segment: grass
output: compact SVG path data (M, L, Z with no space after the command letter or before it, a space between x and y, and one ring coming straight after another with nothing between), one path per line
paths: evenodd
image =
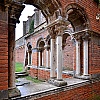
M15 65L15 72L19 72L23 71L23 64L22 63L16 62Z
M43 81L38 80L37 78L33 78L30 76L29 76L24 77L28 80L30 80L35 83L39 83Z

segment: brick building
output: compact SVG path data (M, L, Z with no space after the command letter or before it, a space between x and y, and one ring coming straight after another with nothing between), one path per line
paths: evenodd
M36 0L32 1L28 0L0 0L0 32L1 34L0 39L2 43L0 45L0 69L1 67L0 74L0 99L7 99L8 97L9 91L12 92L12 90L18 91L16 87L14 82L15 78L14 69L15 55L16 53L16 62L23 62L26 67L30 67L29 73L33 77L38 77L38 79L49 80L51 84L59 86L66 85L66 82L62 78L73 77L78 78L85 79L89 80L89 83L80 84L69 86L69 90L65 87L61 87L60 89L56 90L52 90L52 92L48 92L47 91L48 95L43 94L35 100L72 100L86 100L90 97L92 97L95 95L100 95L100 57L100 15L99 0L42 0ZM16 23L18 23L20 15L24 7L23 3L32 5L36 7L34 15L28 17L28 20L23 23L24 28L24 36L16 41L16 47L14 50L15 44L15 31ZM32 97L29 98L32 100ZM35 26L30 26L33 25Z

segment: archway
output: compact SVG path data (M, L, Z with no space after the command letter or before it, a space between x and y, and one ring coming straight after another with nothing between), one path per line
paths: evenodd
M37 42L38 54L38 64L39 68L40 66L44 66L44 49L45 43L43 38L40 38Z
M86 51L88 52L88 35L86 31L87 30L89 29L89 25L87 24L89 24L88 17L87 17L85 12L83 8L76 4L71 4L67 6L66 9L66 15L71 24L73 28L73 32L72 33L70 29L69 33L67 29L66 31L65 29L65 33L67 33L67 32L72 36L72 40L74 39L76 46L76 51L74 55L74 57L76 57L74 62L76 62L76 66L75 64L74 67L76 76L84 75L88 75L88 53L86 53ZM87 37L87 39L86 39L82 36L86 35L84 36ZM86 66L85 64L87 62L87 64ZM86 62L86 58L87 60ZM86 67L87 66L87 69Z

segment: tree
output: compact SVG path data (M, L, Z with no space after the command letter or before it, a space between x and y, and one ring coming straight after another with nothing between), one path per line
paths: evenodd
M30 33L34 32L34 20L32 20L30 25L29 32Z

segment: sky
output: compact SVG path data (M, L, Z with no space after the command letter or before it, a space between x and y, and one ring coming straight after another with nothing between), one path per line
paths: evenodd
M33 15L34 11L34 6L29 5L25 5L25 7L21 14L19 21L20 19L20 23L16 25L16 30L15 34L16 32L15 38L16 40L20 38L23 34L23 21L27 21L27 17Z

